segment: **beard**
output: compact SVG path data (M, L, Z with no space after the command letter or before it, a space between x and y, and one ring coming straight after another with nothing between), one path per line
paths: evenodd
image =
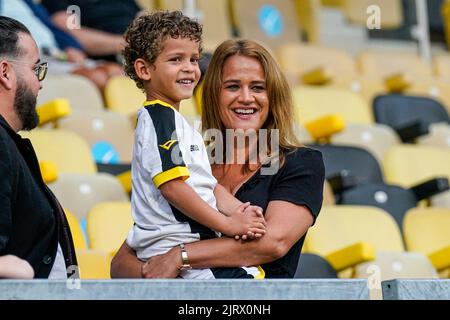
M22 79L18 79L17 86L14 103L14 108L18 117L22 124L22 130L26 130L28 131L33 129L37 126L39 122L39 118L36 110L37 98L28 87L27 87Z

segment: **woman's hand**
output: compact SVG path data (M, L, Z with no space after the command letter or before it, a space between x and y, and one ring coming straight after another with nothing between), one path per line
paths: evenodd
M161 255L157 255L150 258L142 267L142 278L176 278L179 274L180 271L179 268L181 265L181 252L179 246L173 248L166 253Z

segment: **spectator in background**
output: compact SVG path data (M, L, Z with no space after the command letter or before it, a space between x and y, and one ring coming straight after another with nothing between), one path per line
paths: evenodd
M90 57L117 61L117 55L119 55L124 47L124 42L123 35L128 26L141 11L140 7L136 4L135 0L123 0L119 1L101 0L42 0L42 4L47 8L55 24L75 37L83 46ZM80 15L81 29L68 29L66 23L72 12L66 13L70 5L77 5L80 9Z
M13 255L25 260L31 265L37 278L50 278L65 279L71 271L70 267L77 265L74 247L69 226L62 207L43 181L36 155L29 140L21 138L17 133L22 130L30 130L36 127L39 121L36 109L37 94L42 87L41 81L46 77L47 63L42 61L36 44L29 31L22 23L8 17L0 16L0 183L0 256Z
M56 73L71 73L83 76L94 82L98 88L102 91L106 83L111 76L123 74L123 70L121 65L109 62L101 62L95 63L86 59L87 57L83 46L72 36L58 27L54 24L45 8L40 5L36 4L31 0L17 0L6 3L2 3L0 7L0 14L17 20L23 23L32 33L42 54L47 55L46 59L51 61L52 67L52 71Z

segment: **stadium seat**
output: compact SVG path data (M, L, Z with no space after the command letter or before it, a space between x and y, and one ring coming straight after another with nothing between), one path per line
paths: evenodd
M106 202L98 204L91 209L87 217L87 232L91 250L92 249L96 249L111 253L116 251L121 245L126 238L133 224L131 213L131 204L128 202Z
M74 246L76 250L83 250L87 248L85 237L84 233L80 224L76 216L71 213L66 207L64 210L69 225L73 240Z
M321 6L319 0L294 0L295 5L297 14L297 20L301 30L303 31L307 41L310 43L318 43L320 40L320 14Z
M120 183L114 176L104 173L98 173L96 174L61 174L57 180L49 185L49 187L64 207L70 210L79 221L85 218L92 207L101 202L116 201L129 201L128 196Z
M433 123L445 123L450 124L450 119L445 108L437 101L430 98L424 97L395 94L390 94L377 96L373 103L373 108L376 122L387 125L394 129L404 142L411 142L418 137L429 133L429 125Z
M367 125L363 124L348 124L341 132L334 134L331 138L331 144L353 146L363 148L372 153L377 159L381 163L387 150L391 147L400 143L400 140L394 130L387 126L382 124L371 124Z
M437 123L429 125L429 134L421 137L417 138L416 142L419 144L445 148L450 148L450 125L443 123Z
M75 110L71 115L59 121L60 128L73 131L77 133L89 143L94 160L98 163L108 164L131 163L132 157L132 152L134 140L134 128L130 119L125 115L114 112L102 110L79 111Z
M417 96L421 96L431 98L437 101L444 106L448 113L450 114L450 83L449 79L429 78L415 78L413 82L407 87L405 89L403 93L408 95Z
M343 206L324 206L315 224L308 232L305 241L304 251L307 253L312 253L320 255L326 258L331 264L335 270L340 271L344 270L349 267L353 267L360 263L373 260L376 256L376 251L404 252L404 248L399 228L391 216L381 209L362 206Z
M112 111L122 113L128 116L135 115L136 111L141 108L145 100L145 96L143 92L138 88L133 80L125 76L116 76L110 78L107 83L104 90L105 101L106 107Z
M40 161L52 161L56 166L59 173L94 173L98 171L90 151L89 145L80 136L73 132L67 130L57 129L36 129L29 132L20 131L22 137L30 139L36 152L37 156Z
M111 78L106 85L105 90L105 97L106 105L109 110L121 113L131 117L135 116L137 111L142 107L145 100L145 95L138 87L137 89L135 82L129 78L124 76L117 76ZM186 116L199 115L195 103L194 98L190 99L184 100L180 103L180 113Z
M297 22L296 9L293 1L285 0L231 0L231 15L233 23L240 37L245 38L252 39L259 42L272 49L275 49L283 44L291 42L298 43L301 38L300 28Z
M406 246L408 250L422 253L428 256L436 269L443 275L449 276L450 260L450 209L442 208L416 208L410 210L405 217L404 226L404 234Z
M403 74L409 79L413 80L415 78L427 78L432 77L432 70L429 65L422 61L418 55L414 53L406 52L371 50L367 50L360 53L357 58L357 62L360 70L364 75L386 79L388 77L397 74Z
M42 89L40 90L37 101L39 106L51 100L63 98L68 99L73 110L103 110L103 102L102 97L95 85L84 77L75 75L68 74L66 75L47 75Z
M301 253L298 264L296 272L293 278L337 278L337 273L326 259L320 256L315 254L305 253Z
M89 250L91 249L82 250L78 249L76 252L78 262L80 277L82 279L110 279L110 266L112 258L111 254L104 252L100 250Z
M369 124L373 122L372 113L369 106L363 98L358 95L347 90L331 88L304 86L299 86L293 89L293 96L294 104L297 114L297 122L302 125L308 122L326 115L333 114L339 114L344 120L346 124L355 123Z
M438 54L433 57L434 69L436 76L442 79L449 80L450 80L450 56L449 52L444 54Z
M196 0L197 17L203 26L203 45L205 50L212 53L218 45L224 41L233 37L232 25L230 17L228 0L217 0L213 1L207 0ZM169 10L183 10L184 0L159 0L160 6L162 9Z
M407 188L430 179L438 177L442 177L450 179L450 166L447 164L450 163L450 150L430 146L408 145L397 145L388 150L384 159L383 164L386 180L390 183L399 185ZM444 206L450 209L450 190L441 194L434 196L431 200L432 205L437 206Z
M296 43L286 43L277 50L277 55L279 63L283 70L287 75L289 79L293 79L290 83L297 84L301 84L322 85L334 82L338 77L353 75L357 74L356 66L352 58L349 54L342 50L335 48L316 45L312 45Z

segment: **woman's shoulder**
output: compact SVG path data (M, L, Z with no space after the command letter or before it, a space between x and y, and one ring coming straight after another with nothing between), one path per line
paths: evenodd
M305 161L322 162L323 164L322 154L320 151L308 147L302 146L303 147L299 147L283 151L286 163L305 163Z

